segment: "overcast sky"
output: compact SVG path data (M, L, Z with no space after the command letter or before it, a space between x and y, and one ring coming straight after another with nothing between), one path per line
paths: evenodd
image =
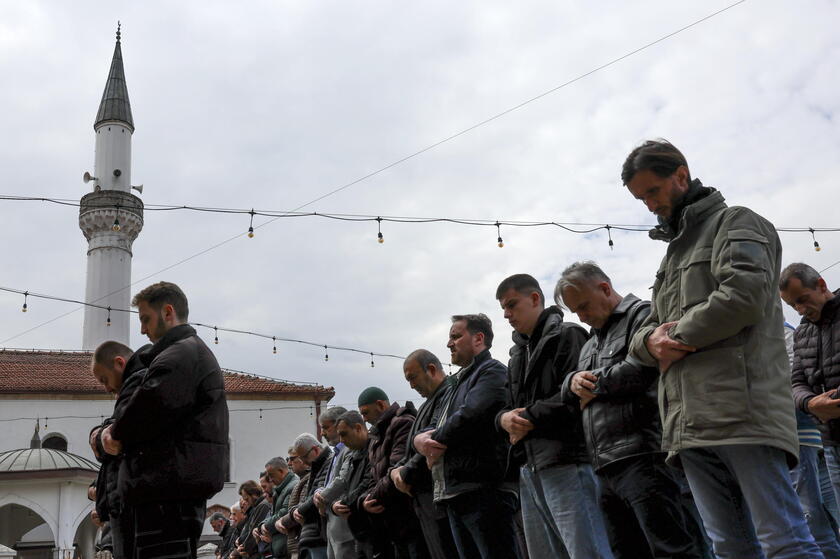
M610 1L456 2L160 2L33 1L0 4L0 167L3 171L0 193L77 199L90 190L80 179L94 164L94 120L113 53L116 21L123 21L122 48L134 122L132 183L144 185L143 202L289 210L694 22L733 2ZM428 152L305 208L320 212L607 223L650 224L653 217L620 186L619 173L625 155L644 138L665 137L683 149L694 176L721 190L730 205L748 205L779 226L838 227L840 44L840 2L824 0L804 3L750 0L669 39ZM247 230L247 216L147 211L144 230L135 243L133 265L134 292L155 280L175 281L189 294L192 321L401 355L423 346L449 361L445 346L451 313L485 312L493 319L497 339L492 353L506 362L511 332L493 295L498 282L514 272L534 274L550 297L561 269L578 259L594 259L611 275L617 291L645 297L666 245L639 233L614 232L612 252L602 231L585 237L554 229L502 229L505 248L496 247L496 229L444 225L383 224L384 244L376 243L376 223L345 223L312 218L278 220L163 273L158 271ZM5 250L0 285L78 299L84 298L86 245L74 208L30 202L0 202L0 236ZM347 354L296 345L281 344L273 356L270 341L224 333L214 350L222 366L279 378L315 382L336 387L336 403L352 403L364 387L379 384L395 399L418 399L402 378L401 361ZM73 309L75 305L30 299L28 313L19 313L22 297L0 292L0 339L6 347L79 349L83 314L80 310L24 335L18 334ZM814 252L809 234L782 233L785 263L803 260L822 270L840 259L840 233L819 234L822 252ZM831 287L840 287L839 265L825 273ZM146 342L133 325L132 345Z

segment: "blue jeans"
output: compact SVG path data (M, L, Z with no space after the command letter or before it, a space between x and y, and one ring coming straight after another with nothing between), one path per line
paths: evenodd
M712 540L718 559L819 559L823 558L808 528L801 506L792 486L784 451L765 445L728 445L686 449L679 453L685 473L708 534Z
M454 541L461 559L518 559L517 547L514 531L514 516L517 509L517 497L512 493L499 490L493 487L483 488L456 496L444 501Z
M520 477L520 494L525 535L530 559L558 558L587 559L612 558L604 521L598 504L597 483L590 464L557 465L534 473L529 467L522 467Z
M820 485L819 472L820 449L812 446L800 446L800 464L790 472L793 485L802 506L810 531L825 557L840 557L840 544L837 533L832 526L831 518L824 504Z

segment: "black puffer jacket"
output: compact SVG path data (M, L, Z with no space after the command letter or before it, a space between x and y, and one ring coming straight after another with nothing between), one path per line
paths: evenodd
M113 438L122 442L124 453L119 475L120 494L129 504L202 500L213 496L223 488L228 469L228 411L222 373L214 356L190 325L178 325L169 330L141 359L149 367L145 377L113 424Z
M102 463L96 482L96 509L100 519L104 522L109 520L112 515L117 516L121 515L123 504L118 492L118 475L121 457L107 454L102 446L101 436L96 438L97 448L97 456ZM122 383L115 403L113 415L91 431L103 429L114 422L115 417L121 414L122 410L144 378L147 368L140 358L141 354L149 350L153 346L149 344L141 348L130 357L126 364L123 374Z
M435 471L439 473L442 466L442 485L435 488L435 500L444 499L483 487L497 485L504 481L509 443L493 428L496 415L504 406L506 401L507 367L491 357L489 350L484 350L475 357L473 363L457 373L454 387L446 407L445 422L434 431L432 438L448 447Z
M794 334L794 354L792 370L792 389L796 406L808 413L808 402L815 396L824 392L840 388L840 323L840 288L834 292L835 296L824 305L818 322L814 323L803 317ZM832 446L840 446L840 420L835 419L825 423L818 423L824 444Z
M510 349L509 374L509 393L507 406L496 416L497 427L502 413L517 408L524 408L523 417L534 423L534 428L527 436L514 446L514 454L517 458L515 466L526 462L533 470L541 470L556 465L588 462L579 407L565 402L561 399L560 389L567 376L577 369L579 353L588 337L586 331L578 325L563 321L563 312L556 306L550 306L541 313L532 336L528 337L513 331L514 346Z
M594 334L582 348L577 370L590 370L598 379L595 392L597 396L583 411L583 423L588 452L596 471L615 461L633 456L661 452L662 433L657 400L658 370L644 365L627 356L629 340L650 314L650 302L641 300L631 294L622 299L601 329L593 329ZM563 384L562 396L566 402L579 406L580 399L571 391L571 374Z

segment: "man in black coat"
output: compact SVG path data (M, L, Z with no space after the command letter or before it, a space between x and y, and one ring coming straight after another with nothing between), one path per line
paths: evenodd
M293 445L295 453L303 463L309 466L310 474L302 494L300 503L292 514L293 518L301 527L299 539L299 553L301 559L327 559L326 520L321 514L314 498L316 491L326 486L327 475L334 453L329 445L320 443L313 435L305 433L298 436Z
M576 370L580 350L589 336L583 328L563 320L563 314L559 307L553 305L546 308L544 295L537 280L528 274L517 274L502 280L495 294L512 329L514 345L510 351L508 404L496 417L497 426L513 445L514 467L519 469L519 488L525 536L530 556L534 559L569 556L573 559L598 559L611 557L603 518L598 507L597 484L587 455L579 407L563 402L559 389L566 377Z
M485 314L453 315L448 341L452 362L462 367L455 377L455 385L436 426L415 436L414 447L428 459L434 481L434 500L446 509L455 542L461 559L510 559L517 557L514 518L518 505L516 484L505 480L506 465L509 446L494 428L495 417L506 403L507 367L490 356L493 334L491 321Z
M411 353L404 362L403 368L405 379L418 394L425 399L418 412L408 436L405 456L390 472L390 477L395 487L400 491L413 497L414 510L420 522L426 544L432 559L450 559L457 555L448 518L433 502L433 481L424 456L418 453L413 444L414 437L420 432L436 426L452 388L451 377L447 377L439 359L428 350L418 349Z
M103 429L101 439L106 452L113 455L123 452L118 484L120 493L125 502L135 506L135 559L165 556L174 559L195 558L205 516L206 500L223 489L228 469L228 412L222 374L214 355L188 324L188 299L177 285L159 281L136 294L132 303L138 309L142 332L155 344L141 359L148 369L145 377L113 424Z
M96 482L96 511L101 521L110 523L114 558L119 559L128 559L132 558L133 540L133 520L132 507L121 500L117 486L121 457L107 454L102 446L101 431L113 422L121 412L144 377L146 369L139 356L153 346L147 345L135 352L120 342L106 341L96 348L92 356L91 371L98 382L109 392L117 395L113 415L90 431L90 441L93 452L102 463Z
M679 483L673 470L665 464L666 453L661 450L662 435L657 398L658 369L643 365L627 355L629 341L650 314L650 302L643 301L631 294L623 297L614 290L610 278L593 262L578 262L563 271L554 296L593 329L593 334L581 351L577 371L565 379L562 392L565 402L583 409L583 422L589 455L601 483L600 505L605 517L611 546L616 559L628 558L639 559L663 557L693 559L707 557L701 529L683 504Z

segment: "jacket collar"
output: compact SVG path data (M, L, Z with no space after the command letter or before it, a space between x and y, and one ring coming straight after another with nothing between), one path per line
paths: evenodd
M375 431L381 436L386 432L390 424L390 423L397 414L400 407L398 403L394 402L383 414L377 422L375 426Z
M819 326L825 325L831 323L834 319L840 307L840 289L834 291L834 297L825 303L821 311L819 320L815 324ZM803 317L802 322L806 322L810 323L811 321Z
M620 320L640 299L631 293L622 298L622 299L619 303L613 310L604 326L600 329L592 328L593 332L597 335L601 335L603 331L608 330L610 326Z
M148 367L144 362L146 353L151 350L153 344L147 344L142 347L133 353L127 362L123 375L122 381L124 386L127 379L139 371L141 371Z
M518 332L514 330L512 334L512 340L516 346L524 346L529 343L532 348L538 344L541 339L554 328L560 322L562 322L564 316L562 311L557 305L551 305L543 310L540 315L534 329L534 333L530 336Z
M195 329L191 326L187 324L182 324L173 327L168 331L155 343L142 359L143 359L147 366L156 357L167 348L179 341L195 335L196 333Z
M490 349L487 348L476 355L471 363L457 372L458 381L460 382L467 376L473 372L484 362L490 359Z
M703 186L699 179L694 179L682 202L678 204L674 211L674 216L667 221L660 219L658 225L648 232L651 239L669 242L676 238L681 233L696 223L702 221L707 215L725 207L724 198L720 192L713 188Z
M298 479L295 473L289 470L282 482L278 485L275 486L273 492L275 501L282 491L285 488L293 481Z
M333 450L329 445L325 445L317 458L313 462L310 466L310 470L313 471L319 470L327 460L332 458L333 454Z

